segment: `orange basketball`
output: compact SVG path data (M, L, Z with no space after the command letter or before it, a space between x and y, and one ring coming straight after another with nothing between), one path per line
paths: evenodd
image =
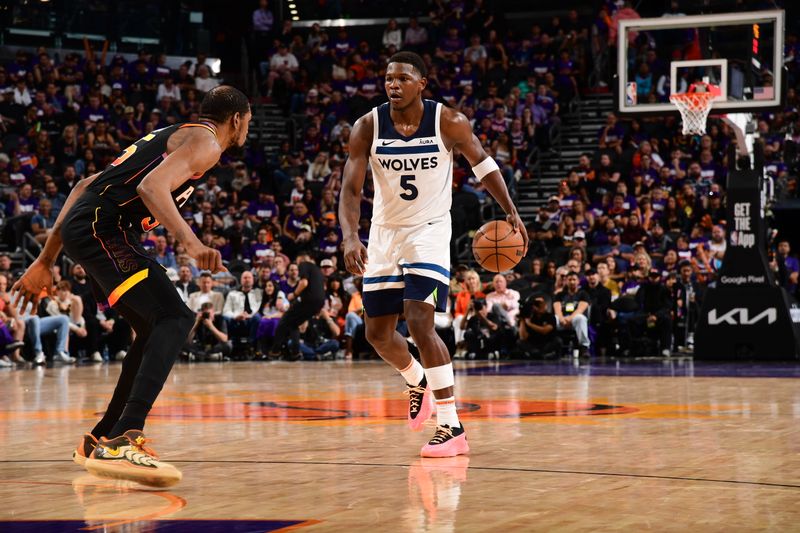
M514 232L513 227L507 222L503 220L495 220L484 224L475 234L472 245L473 255L481 266L488 271L499 272L509 270L519 263L525 253L524 239L522 234L523 228L518 232Z

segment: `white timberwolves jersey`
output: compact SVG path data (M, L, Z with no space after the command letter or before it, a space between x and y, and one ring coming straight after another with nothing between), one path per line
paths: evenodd
M374 133L370 156L370 162L375 188L372 223L384 226L414 226L449 215L452 199L452 152L447 150L440 132L440 120L443 104L423 99L424 110L419 129L407 138L396 131L392 122L388 102L372 110Z

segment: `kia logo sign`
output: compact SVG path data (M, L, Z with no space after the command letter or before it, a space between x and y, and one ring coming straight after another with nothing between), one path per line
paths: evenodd
M768 325L777 322L777 309L773 307L765 310L757 314L750 318L750 311L746 308L735 308L719 316L717 309L711 310L708 314L708 321L709 325L717 325L721 324L734 325L753 325L765 319Z

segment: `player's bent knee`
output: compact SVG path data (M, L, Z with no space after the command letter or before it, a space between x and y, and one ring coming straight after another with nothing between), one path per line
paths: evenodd
M365 335L367 340L375 349L379 351L390 346L394 335L394 330L388 330L385 328L368 327L366 328Z
M412 337L416 342L420 342L435 335L436 335L433 320L429 317L425 316L423 317L408 317L407 320L408 329Z

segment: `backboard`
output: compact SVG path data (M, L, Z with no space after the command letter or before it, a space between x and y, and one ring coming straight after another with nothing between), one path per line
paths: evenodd
M712 114L731 112L756 112L780 106L783 100L784 26L784 10L770 10L706 15L680 16L619 20L617 42L617 110L624 115L674 113L677 109L668 101L671 94L686 92L690 84L705 79L721 88L722 96L713 103Z

